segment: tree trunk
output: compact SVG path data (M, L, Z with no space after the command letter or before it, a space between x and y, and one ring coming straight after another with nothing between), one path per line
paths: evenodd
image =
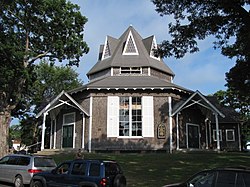
M2 157L6 155L7 153L8 155L9 149L9 127L11 120L11 113L7 111L3 112L0 112L0 157Z

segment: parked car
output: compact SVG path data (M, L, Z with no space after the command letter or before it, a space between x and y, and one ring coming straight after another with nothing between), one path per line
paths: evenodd
M249 187L250 185L250 169L248 168L215 168L217 169L205 170L200 172L194 175L186 181L182 183L179 183L166 185L163 187Z
M57 186L64 187L106 187L126 187L126 179L119 164L115 161L107 160L91 160L75 159L77 160L67 161L62 163L56 168L50 172L43 172L35 174L32 179L30 187L53 187Z
M10 155L4 156L4 157L0 159L0 181L4 182L13 183L15 187L23 187L25 183L26 184L30 184L31 178L32 178L34 173L51 170L55 168L56 167L56 163L55 162L51 157L34 155L10 154L12 155Z

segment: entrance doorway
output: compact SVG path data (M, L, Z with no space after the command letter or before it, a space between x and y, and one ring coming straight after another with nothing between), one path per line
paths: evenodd
M199 149L200 147L200 138L199 125L195 124L188 124L186 125L187 141L187 148L190 149Z
M62 148L73 148L73 137L74 125L65 125L67 126L63 126L63 137Z

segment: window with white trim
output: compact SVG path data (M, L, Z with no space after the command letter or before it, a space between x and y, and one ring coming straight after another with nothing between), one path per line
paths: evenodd
M119 136L130 136L128 137L135 136L142 136L142 110L141 97L120 97L119 112Z
M235 141L235 133L234 129L226 129L226 141Z
M216 141L217 141L217 133L216 135L217 131L215 130L213 130L213 140ZM219 141L222 141L222 130L219 130Z
M121 67L120 70L120 74L141 74L142 72L142 68L140 67Z
M107 137L131 138L154 137L154 116L153 96L148 96L136 97L126 96L122 97L114 96L108 96L107 103Z

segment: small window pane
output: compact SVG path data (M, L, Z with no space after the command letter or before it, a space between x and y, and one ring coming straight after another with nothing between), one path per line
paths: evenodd
M229 141L235 141L235 137L234 130L233 130L229 129L231 130L226 130L226 140Z
M65 115L64 116L64 124L74 123L75 122L74 115L75 114L67 114Z

